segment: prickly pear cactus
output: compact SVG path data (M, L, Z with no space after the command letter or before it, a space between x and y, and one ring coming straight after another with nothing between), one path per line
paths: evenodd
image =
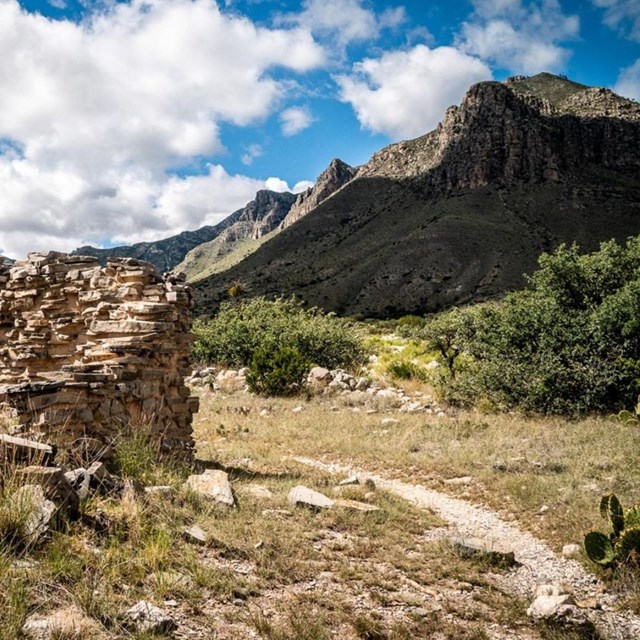
M640 528L635 528L623 531L616 545L617 554L622 561L638 566L640 563Z
M624 518L624 512L621 504L615 494L610 494L602 497L600 504L600 512L602 517L610 520L614 534L617 536L623 530L625 525Z
M629 509L624 511L624 518L625 530L627 529L640 528L640 505L637 505Z
M611 566L616 561L616 554L610 539L603 533L593 531L586 535L584 543L586 552L589 559L598 564L605 566Z
M600 512L603 518L607 519L611 522L612 532L608 535L595 531L588 533L585 537L584 545L587 555L592 561L606 567L614 566L620 563L629 563L640 567L640 504L625 511L618 499L613 493L602 497L600 504Z

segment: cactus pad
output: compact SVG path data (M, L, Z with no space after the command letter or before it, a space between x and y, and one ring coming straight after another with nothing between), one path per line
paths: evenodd
M615 535L618 536L625 526L624 514L622 506L620 502L615 494L610 494L602 497L600 504L600 512L603 518L610 520Z
M617 543L618 553L621 561L636 564L640 564L640 528L635 528L626 530L622 533L620 538Z
M608 537L602 533L593 531L585 536L584 544L587 555L592 561L605 566L613 564L616 558L616 555L612 544Z

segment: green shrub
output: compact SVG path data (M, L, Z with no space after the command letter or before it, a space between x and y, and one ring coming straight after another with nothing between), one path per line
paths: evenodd
M196 322L194 326L195 341L193 349L195 358L200 362L230 367L250 366L257 350L265 345L271 350L284 346L295 347L303 358L313 364L331 369L338 368L352 369L366 362L366 354L360 335L348 322L314 308L306 310L298 300L280 298L272 301L264 298L255 298L228 302L222 305L217 315L208 322Z
M471 403L484 399L501 408L517 407L529 411L557 414L580 415L590 411L604 412L634 406L640 375L640 238L633 238L623 247L613 241L602 244L599 251L582 255L576 246L561 246L554 254L542 256L526 290L507 295L501 303L481 305L473 309L452 311L437 317L419 330L422 337L431 341L448 367L450 376L441 378L441 393L462 403Z
M255 350L247 377L247 384L252 392L268 396L286 396L295 395L301 392L304 386L307 374L311 366L308 360L304 358L296 347L283 346L283 347L264 345Z
M405 380L414 379L426 381L427 377L427 371L422 367L408 360L392 360L386 367L386 371L392 378Z

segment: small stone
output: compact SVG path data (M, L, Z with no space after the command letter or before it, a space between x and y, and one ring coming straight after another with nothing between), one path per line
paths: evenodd
M3 459L13 464L23 463L30 464L37 464L46 466L52 463L55 455L55 451L52 445L47 444L32 440L6 434L0 434L0 459Z
M384 426L390 426L400 424L400 420L392 418L385 418L381 420L381 425Z
M339 483L339 486L357 485L359 484L359 480L357 475L353 475L343 480Z
M64 475L71 486L76 492L81 500L86 499L89 495L91 477L90 476L86 469L80 468L64 473Z
M220 470L207 469L204 473L197 475L193 475L189 476L185 484L191 490L207 498L228 506L235 506L235 501L228 478L228 474Z
M33 541L35 541L48 532L50 522L56 511L56 505L45 497L45 493L43 487L39 485L32 485L28 484L19 487L10 499L13 511L18 514L25 514L25 534Z
M323 494L301 485L299 485L291 489L288 495L288 502L294 506L301 505L317 508L331 508L335 502Z
M568 626L589 626L590 624L585 614L576 605L572 596L568 594L561 595L541 595L537 597L527 611L527 615L535 620L542 620Z
M77 516L79 507L79 498L64 474L61 468L56 467L34 466L31 466L20 469L19 474L23 481L27 484L36 485L40 485L43 489L45 497L55 503L59 510L66 515L73 517Z
M576 544L568 544L563 546L562 555L566 558L575 558L580 556L582 550L580 545Z
M534 599L543 596L559 596L567 594L562 587L558 584L554 583L555 584L541 584L537 586L534 592Z
M542 505L539 510L539 513L545 513L549 511L549 506L547 505Z
M263 409L259 412L259 416L264 417L268 416L269 415L269 411L267 409Z
M297 406L292 409L292 413L297 413L295 414L302 412L303 410L302 406Z
M96 461L86 469L90 477L90 484L92 488L109 492L111 491L122 490L123 486L121 480L110 473L102 462Z
M245 491L249 494L256 498L267 500L272 499L276 496L268 488L261 485L254 484L250 484L245 487Z
M80 640L86 638L91 638L95 640L100 640L105 637L101 632L96 622L89 618L78 608L74 606L70 606L45 615L39 614L33 614L26 619L21 630L23 636L31 640L55 640L59 639Z
M188 527L184 527L183 531L186 539L190 542L202 545L206 545L208 540L205 532L197 525L195 525Z
M161 609L146 601L142 600L125 612L125 619L132 624L136 631L159 634L172 632L176 627L176 624L172 617Z

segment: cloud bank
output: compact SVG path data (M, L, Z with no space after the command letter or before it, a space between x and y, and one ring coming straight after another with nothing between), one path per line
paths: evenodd
M407 50L386 52L381 57L366 59L354 65L351 73L337 76L336 80L340 88L340 98L352 105L362 126L374 132L382 133L395 140L420 136L433 129L442 118L447 106L459 103L469 85L492 77L488 66L478 59L451 47L430 48L421 44Z
M324 51L305 28L272 29L256 26L246 18L222 13L213 0L134 0L129 4L116 4L81 23L50 19L23 11L15 0L0 0L0 86L4 87L0 108L0 250L13 254L44 247L70 249L79 244L107 239L133 241L155 238L213 221L247 202L265 183L240 176L231 176L220 166L210 165L202 176L176 177L171 170L200 157L225 151L218 132L221 122L245 127L269 116L285 96L288 84L281 71L277 80L271 72L277 69L294 75L317 68L326 62Z

